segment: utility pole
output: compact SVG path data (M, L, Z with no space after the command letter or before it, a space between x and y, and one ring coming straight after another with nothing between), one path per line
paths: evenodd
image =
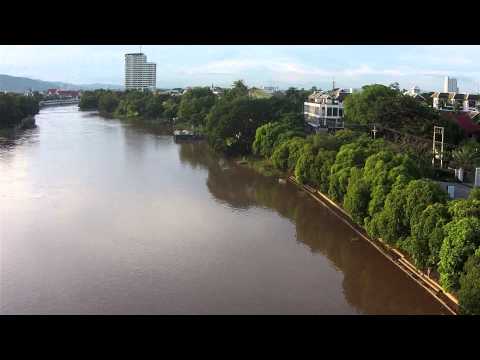
M373 136L374 141L376 138L376 134L378 131L376 128L376 124L373 124L373 131L372 129Z
M438 159L440 160L440 168L443 168L444 143L444 127L442 127L434 126L433 139L433 150L432 165L434 168L435 164L435 160Z

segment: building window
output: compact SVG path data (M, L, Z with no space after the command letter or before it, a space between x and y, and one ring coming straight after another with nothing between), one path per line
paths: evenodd
M330 116L328 117L332 116L332 108L328 107L327 110L327 116Z
M341 107L339 110L339 117L343 117L343 110Z
M338 116L338 108L333 108L333 116L336 117Z

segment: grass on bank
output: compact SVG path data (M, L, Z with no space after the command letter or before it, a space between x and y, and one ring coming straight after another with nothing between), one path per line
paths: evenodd
M239 165L247 166L252 169L265 176L272 177L284 177L285 175L283 172L275 168L271 161L272 160L259 158L251 156L245 157L245 156L235 162Z

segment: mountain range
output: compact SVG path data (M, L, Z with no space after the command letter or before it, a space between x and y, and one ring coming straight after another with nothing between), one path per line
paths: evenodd
M60 88L66 90L86 90L103 89L122 90L124 86L109 84L86 84L80 85L61 82L45 81L23 77L19 77L1 74L0 75L0 91L19 92L23 93L25 91L30 89L33 91L44 91L51 88Z

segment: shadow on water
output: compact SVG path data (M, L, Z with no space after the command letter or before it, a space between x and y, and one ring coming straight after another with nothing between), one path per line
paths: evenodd
M40 129L37 124L35 127L28 129L15 130L11 129L0 129L0 153L11 150L16 146L20 145L27 142L36 142Z
M216 200L236 209L247 209L253 207L259 207L272 210L293 223L296 229L296 238L298 242L307 246L311 253L324 255L339 270L343 273L343 287L346 300L359 312L369 314L397 314L401 313L422 314L431 314L446 313L445 309L439 304L425 291L394 266L367 243L359 239L350 229L331 214L328 210L291 184L279 185L277 179L262 176L250 169L237 165L230 161L223 160L213 153L205 143L184 143L179 146L179 155L182 162L194 167L202 167L208 170L206 185Z

